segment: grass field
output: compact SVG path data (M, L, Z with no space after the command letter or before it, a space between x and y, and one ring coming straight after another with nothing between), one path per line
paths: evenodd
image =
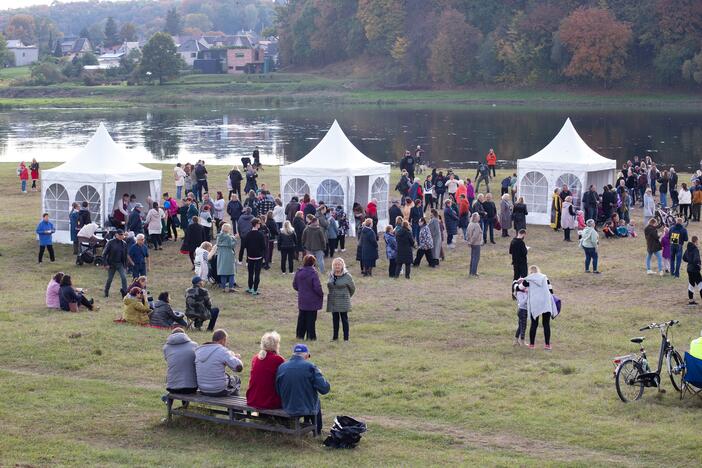
M367 421L369 429L356 451L329 451L310 438L299 441L285 437L185 420L163 423L164 364L161 351L167 332L112 323L121 311L116 295L105 301L100 295L106 272L93 266L75 267L69 246L58 246L58 263L37 265L34 229L41 213L38 193L20 194L14 163L0 165L0 181L6 188L6 201L0 211L0 290L2 294L0 356L0 427L0 465L263 466L701 466L702 458L699 424L702 402L680 401L666 377L662 396L647 388L642 401L625 405L617 399L612 378L612 356L636 350L628 339L647 323L676 317L682 324L674 330L673 343L684 350L702 327L702 313L686 306L686 280L645 276L643 238L604 241L600 251L601 276L585 275L578 243L564 244L561 234L542 227L529 228L530 263L540 265L563 301L563 312L552 326L553 352L545 352L540 329L535 351L511 346L517 315L509 292L512 272L505 239L483 249L479 279L468 279L468 247L460 241L437 270L415 269L411 281L387 279L384 252L373 278L361 278L352 240L344 256L356 281L350 343L330 343L331 319L322 311L318 323L319 341L311 344L312 358L332 384L331 394L322 398L326 429L336 414L348 414ZM227 295L212 290L213 302L222 308L218 324L230 332L231 347L244 357L243 389L247 388L249 365L263 331L275 329L283 335L282 351L287 357L294 342L296 304L290 278L274 268L262 275L261 296ZM149 282L151 291L171 290L177 307L183 307L182 292L190 281L190 264L173 242L154 254ZM72 274L76 285L89 288L101 310L71 314L46 310L43 291L52 274L59 270ZM223 189L227 167L211 166L210 187ZM267 167L258 180L278 189L277 169ZM647 342L654 356L660 339L649 331ZM171 181L171 166L151 165L164 170L164 181ZM206 333L193 332L190 336L200 343L208 340ZM700 234L699 225L691 225L691 234Z

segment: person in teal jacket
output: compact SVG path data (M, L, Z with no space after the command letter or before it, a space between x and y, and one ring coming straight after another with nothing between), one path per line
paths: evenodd
M51 262L55 262L55 256L52 243L52 236L55 231L54 225L49 220L49 214L45 212L42 216L42 220L37 224L36 230L39 240L39 246L38 263L42 263L44 251L48 250Z
M321 406L318 394L326 395L330 390L330 384L324 377L319 369L309 360L310 354L307 346L303 344L297 344L293 349L293 355L290 360L280 365L276 373L276 391L281 398L283 408L290 416L305 416L305 421L311 421L316 415L317 434L321 434L322 424Z

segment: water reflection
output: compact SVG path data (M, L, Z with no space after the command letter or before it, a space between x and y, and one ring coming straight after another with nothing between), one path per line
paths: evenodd
M337 119L353 143L363 152L379 162L397 162L407 148L423 145L427 159L438 165L467 166L483 158L489 148L493 147L503 164L508 165L541 149L558 132L566 117L571 117L575 126L587 143L604 156L617 159L619 163L636 155L652 154L656 160L682 167L694 167L702 157L702 112L617 111L593 109L574 111L488 108L484 109L331 106L322 108L257 109L185 109L148 111L142 110L38 110L0 113L0 160L13 161L35 158L43 161L68 159L86 143L99 123L104 121L117 142L132 150L143 161L194 161L198 159L229 164L236 163L259 146L263 164L279 164L299 159L315 146L333 120Z

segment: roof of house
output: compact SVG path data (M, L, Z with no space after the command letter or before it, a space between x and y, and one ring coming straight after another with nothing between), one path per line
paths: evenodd
M197 40L191 39L184 42L178 46L178 52L197 52L202 50L206 50L209 48L208 44L204 41L199 39Z
M92 49L91 45L88 39L86 38L78 38L73 44L73 46L71 50L72 53L76 53L81 52L86 48L88 50Z

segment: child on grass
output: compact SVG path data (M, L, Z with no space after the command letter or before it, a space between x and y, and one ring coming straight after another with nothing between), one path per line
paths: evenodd
M528 299L527 290L528 288L523 285L523 279L521 278L512 282L512 294L517 303L517 312L518 322L517 329L515 334L514 343L515 346L525 346L525 335L527 320L527 297Z

